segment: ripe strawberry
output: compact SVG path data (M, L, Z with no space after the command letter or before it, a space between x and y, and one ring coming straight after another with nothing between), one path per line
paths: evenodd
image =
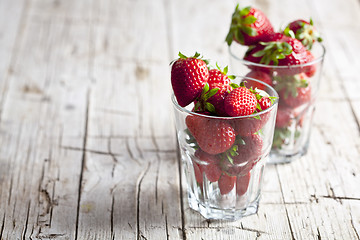
M263 141L259 134L253 134L247 137L243 137L244 144L238 145L238 155L233 158L234 162L234 164L241 164L246 162L251 165L251 168L255 162L261 157L262 153Z
M309 85L305 87L298 87L296 88L296 92L293 96L293 94L288 94L287 97L284 93L283 99L285 103L289 106L293 108L295 108L299 106L308 103L310 100L311 102L311 85Z
M287 127L291 125L291 119L293 118L292 111L291 109L286 106L284 108L284 105L279 105L277 112L277 114L275 126L278 128L282 128Z
M313 72L313 69L297 67L292 67L297 65L309 63L313 59L313 55L303 46L301 42L296 39L279 34L275 34L267 38L271 41L261 42L257 44L246 52L244 59L251 62L263 64L267 65L286 66L290 68L283 68L277 69L279 75L292 75L303 72ZM273 41L271 40L276 39Z
M264 13L259 10L252 7L247 7L239 10L239 5L237 5L233 14L232 13L232 18L230 28L226 38L226 41L230 46L233 40L239 43L245 45L252 45L258 42L263 40L264 36L265 36L274 32L273 27L269 20Z
M213 113L218 116L227 116L227 115L224 109L224 100L228 94L232 89L230 85L231 81L235 76L227 76L228 67L226 67L222 71L218 66L218 69L213 69L209 70L209 78L208 83L207 81L208 86L205 85L204 89L200 97L198 99L200 100L195 104L195 109L204 109Z
M234 128L236 133L241 136L249 136L257 132L265 125L268 120L270 116L270 112L266 112L268 113L263 113L262 115L255 117L250 117L239 119L235 119L234 122ZM256 95L257 97L257 103L259 108L260 106L260 109L256 109L256 113L264 110L268 108L272 105L272 102L270 98L266 96L260 97L262 96Z
M199 164L199 166L203 173L205 173L205 174L207 178L210 182L217 182L220 177L222 172L218 165L217 165L220 160L216 155L211 155L205 152L200 149L198 149L195 153L195 157L196 157L201 161L206 163L202 164Z
M225 99L224 104L225 111L228 115L233 117L240 116L244 116L253 114L255 110L257 105L257 101L256 97L250 90L245 87L241 86L232 90L227 96Z
M192 161L193 163L194 172L195 176L195 181L196 179L197 183L201 185L203 182L203 174L201 169L200 168L199 164L194 161Z
M178 103L180 106L185 107L196 99L201 93L205 84L208 80L209 76L209 72L207 67L207 63L199 58L200 54L196 53L193 57L187 57L179 52L179 59L175 60L172 65L171 76L171 81L173 90Z
M229 175L234 176L243 175L250 171L262 155L263 140L257 133L247 137L238 137L234 145L231 149L224 153L219 156L222 160L220 163L220 168Z
M236 176L230 176L226 174L222 174L218 181L218 185L220 190L221 195L224 195L229 193L234 187L236 180Z
M314 64L307 64L304 68L304 73L307 75L305 76L311 77L315 75L317 68L317 63L312 63ZM310 63L314 61L315 59L315 58L311 52L309 51L306 52L307 56L307 62Z
M190 115L186 117L186 124L190 132L196 140L200 148L204 151L210 154L218 154L227 151L233 144L235 140L235 132L229 122L222 120L208 118Z
M263 71L254 71L254 70L250 72L244 77L253 78L259 80L266 83L270 85L272 85L272 80L271 76L267 73ZM263 90L265 89L265 85L264 85L260 83L255 82L251 82L251 86L249 83L245 83L245 86L248 88L253 87L253 89L257 88Z
M315 41L321 42L322 40L319 33L314 26L312 19L310 19L310 21L300 19L292 22L288 24L284 31L284 34L290 37L296 38L297 39L302 42L303 45L310 51Z
M298 75L284 77L284 76L276 78L276 83L275 88L279 93L282 103L284 103L288 106L294 108L306 103L311 100L311 87L309 81L306 76L307 75L303 73Z
M247 191L249 185L251 174L250 172L246 173L248 174L242 175L237 176L236 187L236 189L237 195L241 196L245 194Z
M268 108L272 105L271 99L268 97L263 97L259 99L258 102L262 111Z

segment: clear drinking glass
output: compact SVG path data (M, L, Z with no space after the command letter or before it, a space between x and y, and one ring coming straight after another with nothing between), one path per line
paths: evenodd
M229 47L231 68L235 74L247 76L262 80L272 85L279 94L279 105L277 115L273 144L269 160L269 163L285 163L290 162L306 154L308 149L311 130L312 120L315 108L315 102L318 94L322 72L322 66L325 53L325 47L321 44L317 42L312 47L311 51L314 56L314 60L306 64L286 66L272 66L261 64L252 63L243 59L246 51L247 47L237 44L233 44Z
M241 117L219 117L200 114L191 112L192 106L184 108L178 105L176 98L172 95L172 100L174 108L177 136L183 168L186 178L189 204L191 208L199 212L207 219L218 219L235 220L256 213L259 205L262 178L265 164L268 160L273 138L276 113L278 105L278 96L275 90L270 86L254 79L237 77L241 81L246 81L247 86L257 86L263 89L271 96L276 97L272 106L259 113ZM235 130L235 140L229 149L225 152L215 154L205 150L204 143L220 136L212 133L219 131L228 131L230 128ZM190 133L189 126L197 126L195 137Z

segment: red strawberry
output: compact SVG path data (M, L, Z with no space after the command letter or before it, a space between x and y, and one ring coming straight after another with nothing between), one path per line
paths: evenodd
M206 62L200 59L199 58L200 54L196 53L193 57L187 57L180 53L179 54L180 58L175 61L172 65L171 76L171 81L173 90L178 103L180 106L185 107L196 99L201 93L205 84L208 80L209 76L209 73Z
M259 10L252 7L247 7L239 10L239 5L237 5L233 14L232 13L232 18L230 28L226 38L226 41L230 46L233 40L239 43L245 45L252 45L260 41L262 41L265 36L274 32L273 27L269 20L264 13Z
M262 71L250 71L245 77L253 78L261 81L266 83L270 85L272 85L272 79L270 75L269 74ZM251 81L251 86L249 83L245 83L245 86L248 88L253 87L253 89L257 88L263 90L266 88L263 84L253 81L252 83Z
M318 63L312 63L314 64L310 64L304 67L305 69L304 68L304 73L309 77L311 77L315 75L317 69L317 65L316 64ZM315 58L311 52L309 51L307 51L307 62L310 63L314 61L315 59Z
M221 162L221 169L229 175L234 176L243 175L250 171L262 155L263 139L257 134L253 134L252 136L239 138L235 143L231 150L225 153L221 154L222 161Z
M268 108L272 105L272 103L269 97L263 97L259 99L258 102L260 106L262 111Z
M194 172L196 181L197 181L197 183L201 185L203 182L203 174L201 169L200 168L199 164L194 161L192 161L193 163Z
M308 103L310 100L311 102L311 86L309 85L305 87L297 87L296 90L295 94L290 93L290 94L283 96L283 101L289 106L293 108L295 108L299 106Z
M296 20L288 24L284 31L284 34L291 37L295 38L302 42L303 45L309 50L311 50L312 46L315 41L321 42L322 40L319 33L314 26L311 18L310 21L306 21L301 19L300 20Z
M235 132L230 123L224 120L221 120L190 115L186 117L186 124L190 132L196 140L200 148L204 151L210 154L218 154L227 151L233 144L235 140Z
M247 137L243 137L244 144L238 145L238 155L234 157L234 162L235 164L239 164L247 162L251 164L257 161L259 157L261 157L262 153L263 141L259 134L254 134ZM251 167L253 166L252 164Z
M236 189L237 195L241 196L245 194L247 191L251 175L251 173L250 172L246 173L248 174L242 175L237 176L236 187Z
M226 174L222 174L218 181L218 185L220 190L220 193L223 195L228 194L234 187L236 180L236 176L230 176Z
M200 149L199 149L195 152L195 156L201 161L206 163L202 164L199 164L200 168L205 174L207 178L210 182L217 182L220 177L222 172L218 165L217 165L220 160L216 155L211 155L205 152Z
M250 117L239 119L234 120L234 128L237 134L241 136L249 136L257 132L265 125L268 120L270 116L270 112L267 112L255 118L256 117ZM272 105L272 103L269 97L264 96L257 100L258 103L262 111L268 108ZM256 109L256 111L261 111L258 109Z
M288 127L291 123L291 119L293 118L292 114L292 110L291 109L287 107L283 107L283 105L279 105L277 112L276 122L275 125L277 128L281 128Z
M224 99L232 89L230 85L233 76L226 76L228 69L226 66L222 72L218 66L218 69L211 69L209 72L208 89L206 85L199 99L198 103L195 106L196 109L204 109L214 113L218 116L227 116L227 115L224 109Z
M301 42L296 39L289 37L276 34L274 38L275 41L260 42L253 47L248 50L244 57L245 60L253 62L267 65L286 66L292 66L309 63L313 58L312 54L303 46ZM285 68L277 69L278 74L285 75L292 75L303 72L312 72L312 70L308 68L304 69L300 67L293 67L289 68ZM270 36L268 40L273 40Z
M232 90L227 96L225 99L224 103L224 107L227 114L234 117L239 116L244 116L253 114L256 108L257 104L257 100L255 94L253 94L250 90L245 87L241 86Z

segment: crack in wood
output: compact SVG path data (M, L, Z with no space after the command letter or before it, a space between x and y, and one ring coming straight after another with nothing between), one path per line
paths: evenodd
M358 240L360 239L359 233L358 233L354 224L353 216L352 215L351 211L349 211L351 219L350 222L351 222L351 226L353 230L354 231L356 236Z
M137 160L132 152L129 144L129 140L127 138L126 140L126 147L128 154L129 152L130 159L134 161L140 166L141 166L141 163ZM138 148L140 155L140 157L143 158L142 151L139 149Z
M63 146L60 148L68 150L72 150L91 153L102 155L109 155L120 156L124 156L120 154L113 154L115 153L101 151L81 148L77 147L65 146Z
M170 236L169 233L168 224L167 215L165 215L165 225L166 235L166 239L169 240Z
M41 239L57 239L59 237L66 236L66 234L62 233L58 233L44 234L38 233L40 234L37 234L36 238Z
M241 222L240 227L236 226L227 227L217 226L193 226L188 228L191 229L209 229L221 231L222 230L235 229L247 231L256 233L258 237L259 236L262 234L269 234L267 232L251 228L244 227Z
M291 235L291 239L294 240L295 240L294 233L294 231L293 231L289 215L287 207L288 206L284 204L285 212L286 212L286 216L289 228ZM279 185L281 190L281 194L283 202L285 202L285 200L282 184L280 178L278 167L277 165L276 168L275 168L278 179Z
M4 239L2 238L5 226L5 214L7 213L4 212L3 216L1 229L0 232L0 239Z
M114 227L114 195L112 195L111 210L110 218L110 222L111 234L113 240L115 238Z
M182 175L182 169L181 158L178 144L176 144L177 152L178 167L179 181L180 202L181 218L181 231L183 240L185 240L187 239L185 227L185 216L183 194L183 189L182 180L183 182Z
M354 197L339 196L331 195L323 195L318 197L325 198L333 199L340 202L341 203L343 202L340 200L349 200L360 201L360 198Z
M320 231L318 226L317 228L317 236L318 240L319 240L323 239L321 237Z
M139 181L137 185L137 194L136 192L137 204L136 214L137 220L137 239L139 240L141 236L142 238L143 236L140 229L140 200L141 186L142 182L150 167L151 163L149 162L146 169L145 170L142 175L140 175Z
M27 213L25 223L24 229L22 235L22 239L24 240L27 238L25 238L27 230L27 226L29 221L29 215L30 211L31 201L29 201L28 204L27 209Z
M75 237L75 240L77 240L78 234L79 223L80 209L81 195L83 176L85 166L86 156L86 151L83 151L82 150L81 166L79 179L78 192L77 208L76 217ZM89 117L90 95L91 91L89 88L87 92L86 103L85 121L84 132L83 149L85 150L86 148L87 142L87 138L89 118Z

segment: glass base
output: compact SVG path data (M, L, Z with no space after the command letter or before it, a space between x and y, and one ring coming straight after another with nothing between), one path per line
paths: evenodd
M282 164L289 163L297 159L298 159L306 154L308 150L308 141L300 150L295 153L289 154L282 152L278 150L271 150L268 160L267 164Z
M207 219L220 220L235 221L247 216L252 215L257 213L259 205L260 195L259 193L257 197L253 202L247 204L247 207L240 209L228 208L230 209L221 209L207 205L205 205L197 200L197 198L190 192L188 195L189 206L194 210L200 213L203 217Z

